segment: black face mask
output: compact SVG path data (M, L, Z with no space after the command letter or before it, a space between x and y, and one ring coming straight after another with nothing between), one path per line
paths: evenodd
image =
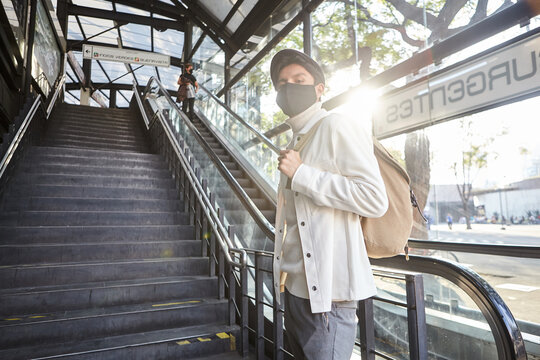
M292 117L299 114L314 104L317 100L317 96L314 85L306 85L291 83L286 83L279 88L276 99L276 102L286 115Z

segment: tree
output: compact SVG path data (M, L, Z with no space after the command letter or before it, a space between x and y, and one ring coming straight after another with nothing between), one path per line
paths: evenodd
M406 168L411 180L411 187L417 198L419 208L422 212L427 202L430 186L430 145L429 138L422 132L412 132L407 135L405 145L405 158ZM428 235L427 228L424 221L418 212L414 210L414 223L411 235L412 238L423 239L428 239Z
M476 5L470 0L428 0L424 2L408 0L330 0L320 5L318 11L322 16L313 28L325 29L319 38L315 39L316 58L326 65L325 71L331 72L354 64L358 60L361 64L359 77L363 80L369 77L373 71L373 64L376 72L382 71L400 60L410 56L413 52L423 47L446 38L487 17L489 0L477 0ZM506 0L494 11L498 11L513 4L512 0ZM334 37L324 41L324 32L333 33Z
M461 199L467 226L467 229L471 229L469 204L472 194L472 185L479 171L487 166L489 153L486 148L493 142L494 138L489 138L480 144L475 144L471 127L472 123L471 119L460 120L460 127L465 131L464 138L464 147L461 153L461 161L452 163L452 167L455 176L457 189Z

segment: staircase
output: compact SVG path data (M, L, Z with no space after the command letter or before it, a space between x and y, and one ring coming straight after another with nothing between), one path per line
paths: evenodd
M228 304L217 297L217 277L208 275L209 258L201 256L201 240L194 240L194 232L168 169L159 155L151 154L143 130L128 110L92 108L65 104L56 109L41 145L32 148L8 186L0 205L0 359L57 358L90 359L236 359L235 340L239 335L238 326L228 326Z

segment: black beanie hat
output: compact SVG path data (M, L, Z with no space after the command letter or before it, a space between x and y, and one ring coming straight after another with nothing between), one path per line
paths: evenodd
M319 64L310 57L304 53L293 49L285 49L278 52L272 59L270 69L271 79L275 88L279 79L278 78L280 71L285 67L291 64L298 64L302 66L314 77L315 85L321 83L325 84L325 79L324 74Z

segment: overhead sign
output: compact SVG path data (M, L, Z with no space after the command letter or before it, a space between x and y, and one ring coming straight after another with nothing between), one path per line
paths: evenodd
M144 65L168 67L170 66L170 56L151 52L123 49L115 47L108 47L83 44L83 58L89 59L103 60Z
M403 132L408 129L419 128L435 122L474 112L486 107L495 106L504 102L535 93L540 94L540 32L532 36L514 43L456 67L427 79L405 87L380 98L373 116L374 136L379 137L385 137Z

